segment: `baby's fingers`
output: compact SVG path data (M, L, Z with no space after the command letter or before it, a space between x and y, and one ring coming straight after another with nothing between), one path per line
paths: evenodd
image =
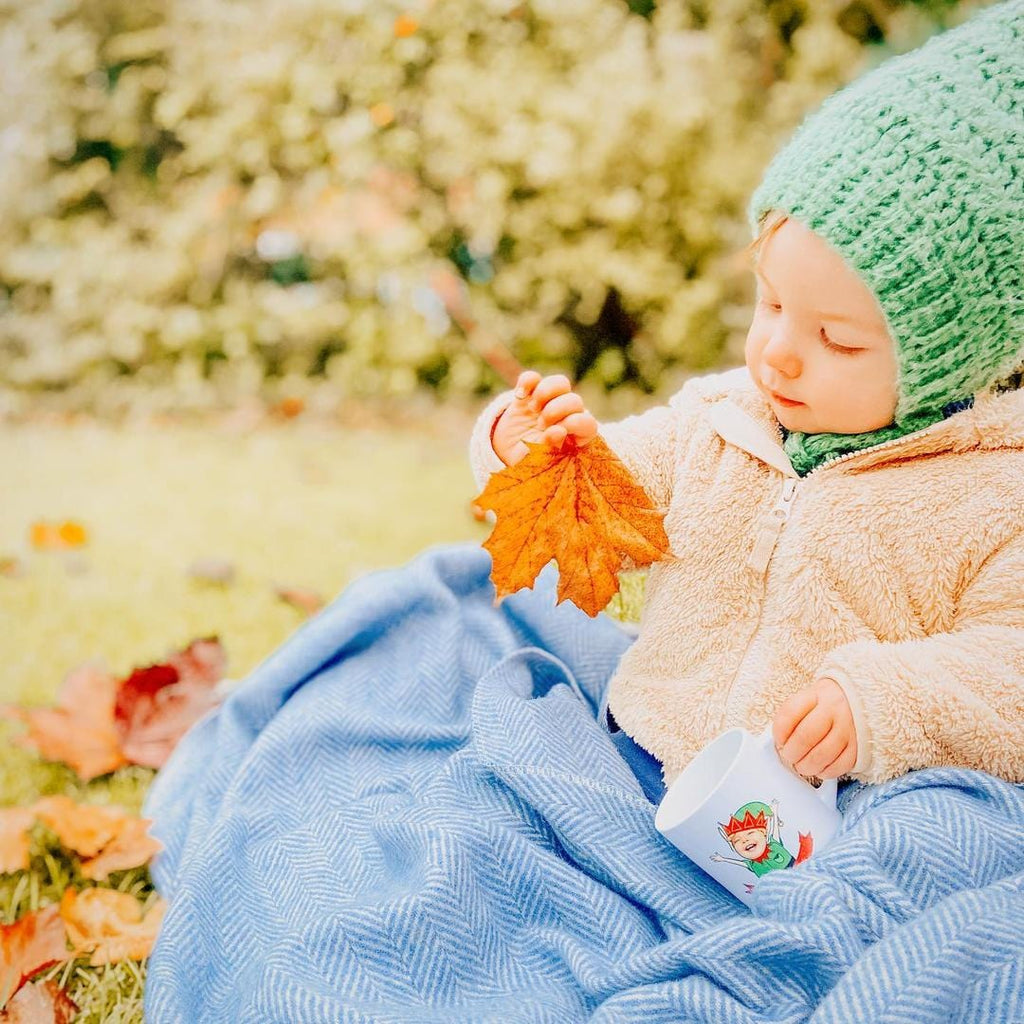
M522 371L517 379L514 395L518 400L528 399L541 379L541 373L531 370Z
M583 446L590 442L596 435L598 431L598 425L591 413L583 412L573 414L564 418L560 423L548 427L544 432L544 437L547 443L553 447L560 448L568 435L572 435L578 446Z
M571 383L566 375L559 374L545 377L537 384L533 391L533 408L539 412L554 398L571 391Z
M547 426L553 425L565 419L569 414L583 411L584 405L582 398L571 391L553 398L545 404L540 413L540 421L542 425Z
M560 425L566 428L567 432L573 436L579 445L586 445L597 435L599 427L595 417L586 411L567 416Z

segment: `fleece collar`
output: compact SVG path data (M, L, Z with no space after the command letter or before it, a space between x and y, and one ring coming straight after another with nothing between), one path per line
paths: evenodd
M852 454L828 466L826 471L855 472L888 463L953 451L1012 449L1024 450L1024 388L1011 391L976 395L974 405L928 427L877 447ZM799 477L783 447L779 423L770 406L747 375L739 386L712 400L707 412L711 424L723 439L777 469L786 476Z

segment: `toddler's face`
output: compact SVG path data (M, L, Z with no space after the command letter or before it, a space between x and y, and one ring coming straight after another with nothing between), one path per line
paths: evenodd
M863 433L891 424L897 403L897 365L895 351L882 311L868 288L835 250L799 222L789 218L762 245L755 271L758 281L758 305L746 339L745 360L753 380L770 403L779 421L789 430L811 433Z
M736 833L729 837L729 841L737 853L748 859L755 859L761 856L769 845L765 829L748 829Z

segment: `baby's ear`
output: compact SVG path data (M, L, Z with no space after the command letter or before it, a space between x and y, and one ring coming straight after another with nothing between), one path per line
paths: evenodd
M721 824L718 824L718 829L723 839L727 842L729 842L729 838L724 828Z

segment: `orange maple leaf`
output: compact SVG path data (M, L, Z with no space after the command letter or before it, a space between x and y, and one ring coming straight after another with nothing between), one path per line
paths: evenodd
M152 856L164 848L161 842L148 834L148 828L152 823L151 819L141 818L126 815L119 823L118 831L96 856L82 860L81 869L83 876L97 881L106 879L111 872L139 866L148 863Z
M0 871L12 872L29 869L29 832L37 818L56 834L62 845L82 857L81 870L84 877L96 880L105 879L111 871L144 865L163 848L160 842L146 833L152 820L136 817L119 807L78 803L63 794L40 798L30 806L0 810Z
M60 912L76 955L90 954L89 966L97 966L126 959L143 959L149 956L167 908L166 902L159 897L144 915L140 902L131 894L97 886L77 893L72 889L65 890L60 905Z
M92 660L73 669L62 682L55 707L23 708L16 705L0 706L0 716L17 719L29 725L28 735L16 737L14 741L21 746L36 750L45 759L64 762L70 765L82 779L87 781L129 763L121 750L120 738L114 720L114 707L119 681L99 660Z
M66 796L57 795L39 799L30 809L59 837L61 844L83 857L81 868L83 876L95 880L103 880L113 871L142 865L163 848L160 842L146 833L152 819L135 817L120 807L77 803Z
M31 976L46 968L71 958L74 954L67 949L66 929L57 905L51 905L39 911L27 914L11 925L0 925L0 1008L5 1007L11 998Z
M498 599L532 584L541 570L554 558L559 566L558 604L567 598L592 617L604 609L619 588L618 574L628 556L636 567L648 565L670 552L663 522L665 517L599 435L580 448L570 436L558 450L545 443L524 442L530 452L519 463L492 475L482 493L473 500L482 508L497 513L494 529L483 545L492 555L492 578Z

